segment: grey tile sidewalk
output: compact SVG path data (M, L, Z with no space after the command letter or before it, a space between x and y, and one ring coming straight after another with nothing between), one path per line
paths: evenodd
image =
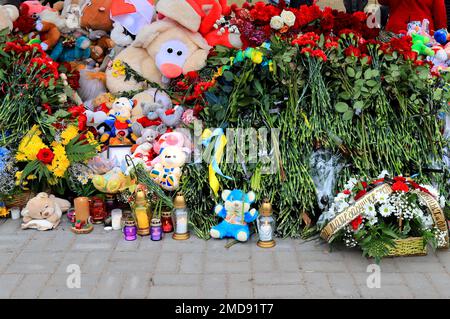
M97 226L92 234L84 235L71 234L66 219L56 230L45 232L20 229L20 221L0 221L0 298L450 298L450 251L430 252L428 256L385 259L381 265L381 288L368 288L366 282L371 273L367 272L367 266L374 262L361 257L361 252L339 249L330 252L328 246L318 241L284 240L278 239L276 248L262 249L256 246L254 237L248 243L235 245L228 249L224 247L227 241L204 241L193 236L186 242L176 242L169 235L160 242L152 242L147 236L134 242L127 242L123 240L120 232L105 232L101 226ZM67 272L67 266L77 264L81 272L81 287L69 289L67 285L71 274Z

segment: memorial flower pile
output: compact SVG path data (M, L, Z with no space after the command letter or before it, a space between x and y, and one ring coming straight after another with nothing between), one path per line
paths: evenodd
M352 178L344 185L344 189L335 196L327 211L322 214L318 221L319 229L323 231L327 227L331 229L330 223L334 220L345 220L345 222L329 236L325 231L324 237L331 243L342 242L348 247L352 248L357 246L361 248L364 256L373 257L378 262L384 257L390 254L390 250L395 248L399 244L398 240L404 240L410 238L421 238L423 247L430 243L433 248L448 246L445 239L446 231L438 228L432 211L427 200L432 200L440 210L445 207L445 200L436 189L429 185L420 185L410 178L398 176L391 179L387 174L382 177L372 181L365 178Z

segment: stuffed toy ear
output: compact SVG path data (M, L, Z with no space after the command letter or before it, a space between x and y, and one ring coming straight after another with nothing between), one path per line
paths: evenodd
M227 200L229 195L231 194L231 190L223 190L222 193L221 198L222 196L223 201L226 201Z
M252 191L251 191L247 193L247 196L250 203L253 203L254 202L256 198L256 194Z
M43 192L39 193L38 193L36 197L44 199L44 198L48 198L49 196L47 193Z
M201 69L206 66L206 62L208 54L209 54L209 50L206 50L200 49L196 51L186 60L186 61L183 67L183 74L185 74L191 71L196 71Z
M149 46L152 41L162 32L174 27L176 24L173 22L165 19L146 25L141 29L137 35L135 40L132 44L133 47L141 48L145 48Z

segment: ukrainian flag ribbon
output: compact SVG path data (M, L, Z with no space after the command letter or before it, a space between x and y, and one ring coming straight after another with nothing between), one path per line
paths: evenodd
M209 184L215 195L218 196L218 191L220 187L219 181L216 175L217 174L227 179L232 180L232 178L223 174L219 166L223 156L225 147L227 143L226 137L222 128L218 128L213 131L209 129L205 129L202 134L202 143L206 148L211 144L213 139L215 138L215 141L212 158L208 168L209 172Z

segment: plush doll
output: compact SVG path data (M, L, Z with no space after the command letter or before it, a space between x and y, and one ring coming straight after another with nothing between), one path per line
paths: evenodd
M49 195L45 192L41 192L31 199L30 199L21 213L23 217L23 222L21 226L22 229L26 229L30 228L40 230L49 230L57 227L63 212L66 212L70 207L70 202L66 200L58 198L53 195Z
M44 51L50 50L54 48L57 44L61 36L61 32L65 32L68 31L67 25L65 20L61 17L57 11L47 9L37 14L38 18L36 22L35 27L39 34L41 41L41 46Z
M251 191L247 193L237 189L231 190L224 190L222 193L222 198L224 202L224 205L217 205L214 210L215 214L224 219L223 221L217 225L212 227L210 231L211 238L219 238L230 237L242 242L247 241L250 235L248 223L255 221L258 216L258 212L255 208L250 209L250 205L254 202L256 197L255 193Z
M144 116L136 120L143 126L146 127L163 124L167 127L176 128L181 122L181 118L184 112L183 107L179 106L172 108L172 106L164 105L157 103L141 103L142 109Z
M91 41L92 44L90 48L91 50L91 58L96 62L100 64L102 63L106 55L115 45L115 44L104 30L97 30L90 32L88 37Z
M139 122L138 120L144 117L147 117L147 115L150 111L156 111L156 109L162 107L169 110L172 106L172 102L170 96L165 92L161 90L153 88L150 88L133 96L132 100L136 100L136 105L132 111L132 122ZM158 123L150 123L147 125L140 123L145 127L162 124L160 120Z
M110 17L112 0L86 0L82 8L81 27L88 30L102 30L107 32L111 31L113 26L113 22Z
M152 0L132 0L122 1L118 0L112 2L111 9L111 18L114 22L118 23L122 26L133 35L137 35L140 30L146 25L151 24L155 11L154 5Z
M194 0L190 1L184 0L160 0L156 6L158 14L169 18L176 21L193 32L199 32L206 40L210 46L222 45L231 48L242 48L242 43L238 29L233 27L229 28L224 18L220 19L224 15L229 15L231 10L226 0ZM223 19L223 23L219 22Z
M166 129L167 129L165 125L162 124L158 126L149 127L145 128L141 125L138 123L133 123L132 128L137 137L136 144L138 145L142 144L146 142L152 144L153 144L156 139L161 135L165 133Z
M106 129L102 135L100 141L103 143L109 141L109 145L130 145L137 139L136 135L132 132L130 119L131 115L131 111L135 102L125 98L119 98L113 103L112 108L109 113L107 118L99 128L104 128Z
M178 188L180 179L182 172L181 168L186 162L187 158L185 153L182 148L175 146L168 146L163 148L157 157L152 161L153 168L150 173L151 178L164 189L170 191L176 190Z
M430 42L430 38L424 35L422 35L415 33L411 33L412 39L412 43L413 43L412 47L412 51L416 52L420 55L429 56L434 56L434 52L431 48L426 45Z
M445 29L441 29L436 31L435 30L434 36L435 42L436 40L439 44L444 45L449 41L449 34L447 30Z
M199 33L192 33L175 22L168 19L164 19L145 26L139 33L132 45L128 47L118 54L112 65L114 66L123 62L127 63L129 67L146 79L161 85L167 85L170 80L188 72L198 70L205 66L210 47ZM117 73L113 67L106 70L107 86L110 92L114 93L122 91L138 90L147 86L143 83L139 83L132 79L125 81L125 75Z
M131 181L130 177L123 174L120 168L116 167L110 171L105 174L101 175L95 175L92 179L93 184L96 189L103 193L110 194L114 194L123 191L131 185Z
M65 48L63 42L59 41L55 47L50 55L53 60L60 62L70 62L80 60L88 59L90 56L90 46L91 42L86 36L81 36L76 39L74 47Z
M159 137L157 141L153 143L153 147L154 151L158 154L165 148L170 146L175 147L181 148L187 154L191 153L192 147L190 138L185 134L176 130L175 132L169 132L165 133Z
M125 47L129 46L133 41L132 37L129 35L125 34L125 30L123 26L119 23L118 22L114 22L113 24L113 28L110 35L112 40L116 45L116 47L118 51L122 51Z
M8 5L10 4L6 5L1 5L0 8L0 30L3 30L7 28L11 31L13 29L13 25L14 21L16 21L19 16L19 10L13 5Z

